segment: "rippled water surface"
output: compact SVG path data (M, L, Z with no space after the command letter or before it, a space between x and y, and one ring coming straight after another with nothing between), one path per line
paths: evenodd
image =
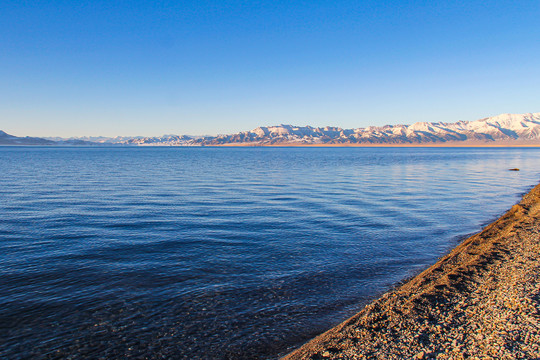
M540 149L396 148L86 148L64 147L0 147L0 358L102 357L107 358L194 358L209 359L274 358L358 311L364 303L430 264L454 246L461 236L480 230L482 225L503 213L540 178Z

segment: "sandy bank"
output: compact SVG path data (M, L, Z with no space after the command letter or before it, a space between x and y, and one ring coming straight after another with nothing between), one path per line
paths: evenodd
M449 254L411 280L373 302L356 315L304 345L284 358L288 360L301 359L426 359L430 358L443 359L540 359L540 184L526 195L504 215L481 232L465 240Z

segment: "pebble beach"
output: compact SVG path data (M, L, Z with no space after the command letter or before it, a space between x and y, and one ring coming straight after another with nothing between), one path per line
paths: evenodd
M356 315L312 340L283 358L287 360L310 359L540 359L540 184L527 194L503 216L484 228L481 232L466 239L451 252L425 271L369 304Z

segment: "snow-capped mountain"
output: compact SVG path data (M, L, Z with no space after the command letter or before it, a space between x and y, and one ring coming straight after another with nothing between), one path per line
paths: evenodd
M105 137L101 136L95 137L75 137L69 138L49 137L45 139L51 140L63 145L122 145L145 146L187 146L192 145L193 139L201 138L184 135L164 135L159 137L146 137L142 136L130 137L121 136L113 137Z
M337 127L314 127L308 126L302 127L287 125L260 127L253 130L234 134L200 139L196 141L202 145L246 144L263 145L286 144L416 144L462 142L483 142L487 143L500 142L513 142L520 141L540 143L540 113L528 113L526 114L502 114L497 116L469 122L461 121L454 123L428 122L420 122L409 125L388 125L380 127L372 126L364 128L344 129Z
M429 122L419 122L409 125L370 126L365 128L345 129L338 127L321 127L282 125L277 126L259 127L253 130L227 135L196 137L184 135L164 135L160 137L83 137L66 139L60 138L24 138L12 136L0 131L0 144L16 145L29 144L44 145L49 144L72 145L120 145L143 146L199 146L244 145L262 146L267 145L322 145L326 144L345 145L371 145L458 144L468 145L489 144L529 144L540 145L540 113L528 113L524 114L505 114L473 121L459 121L455 123Z
M185 135L164 135L160 137L142 137L129 139L121 143L128 145L140 145L163 146L188 146L193 139L192 137Z

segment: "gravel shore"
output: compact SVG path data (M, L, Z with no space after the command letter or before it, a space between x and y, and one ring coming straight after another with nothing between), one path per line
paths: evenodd
M465 240L450 253L424 272L368 305L359 313L336 327L319 336L285 357L286 360L305 359L540 359L540 184L526 195L504 215L481 232Z

